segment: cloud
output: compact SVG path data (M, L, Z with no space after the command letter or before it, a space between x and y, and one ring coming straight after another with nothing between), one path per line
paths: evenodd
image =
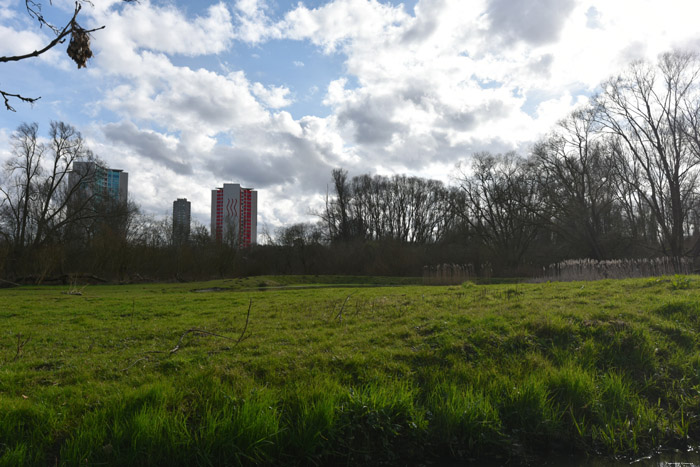
M120 10L116 9L106 11L98 10L95 17L97 21L110 26L99 33L99 39L96 43L98 47L104 42L109 42L108 49L118 53L120 48L125 53L133 53L141 49L170 54L181 54L187 56L220 53L228 49L234 37L234 31L231 15L224 3L212 4L207 10L207 15L189 18L181 11L171 5L155 6L148 0L128 4Z
M266 87L260 83L252 83L251 89L252 93L269 108L275 109L289 106L293 101L287 97L290 93L289 89L283 86L278 87L274 86Z
M504 43L511 45L519 41L523 41L531 45L538 46L554 42L558 39L563 28L565 21L573 10L575 5L575 0L490 0L487 12L491 33L501 38Z
M356 93L356 98L345 102L337 111L338 121L341 126L350 125L353 129L353 140L360 145L385 145L390 142L394 134L406 131L406 126L395 121L393 117L399 105L397 97L389 95L373 95Z
M257 44L269 39L279 37L280 34L277 28L267 16L267 6L264 0L237 0L235 3L237 25L236 28L236 38L247 43Z
M134 151L140 158L149 159L168 168L177 174L188 175L193 173L191 164L176 157L177 141L152 131L144 130L140 130L131 122L123 122L118 123L108 124L103 127L103 131L108 140L113 143L126 146Z
M50 43L53 38L43 34L43 30L39 30L39 33L31 30L21 29L16 29L4 25L0 25L0 56L15 56L28 54L34 51L42 49ZM59 46L29 60L37 60L55 65L59 64L64 53ZM2 65L7 67L7 64Z
M599 10L595 7L591 5L586 12L586 27L593 29L598 29L602 27L602 16Z
M267 188L279 185L289 186L293 190L297 192L317 193L329 175L331 171L343 157L343 147L326 120L313 117L306 117L300 121L296 121L286 112L281 112L272 116L270 124L263 128L252 127L237 139L233 146L216 146L207 157L207 168L223 179L240 179L253 186Z
M101 104L127 117L156 122L165 126L172 131L187 130L197 131L209 135L247 125L263 123L269 118L263 106L251 92L251 87L255 87L259 93L268 99L270 105L284 105L285 89L269 89L251 84L242 72L233 72L225 76L203 69L195 70L174 66L162 57L144 53L141 58L145 71L134 77L137 82L120 85L106 95Z
M553 54L549 53L533 59L527 64L527 69L534 74L542 76L548 79L551 75L551 68L554 62L555 58Z
M402 4L396 7L380 3L374 0L335 0L315 9L309 9L300 3L297 8L287 13L284 19L276 28L283 37L298 40L309 40L313 43L323 48L325 53L334 53L350 41L375 41L381 44L383 37L400 34L402 24L410 17L404 12Z

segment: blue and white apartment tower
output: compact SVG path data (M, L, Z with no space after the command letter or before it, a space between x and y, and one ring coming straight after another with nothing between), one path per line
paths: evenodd
M104 198L122 203L126 203L128 194L128 173L120 169L115 169L107 168L92 161L75 161L72 170L69 176L69 185L74 186L79 183L82 185L81 189L90 194L98 198Z

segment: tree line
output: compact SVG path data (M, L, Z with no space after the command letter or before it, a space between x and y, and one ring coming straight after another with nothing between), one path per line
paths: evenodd
M465 262L487 263L506 273L537 269L546 263L568 258L606 259L665 256L677 259L697 256L700 234L698 187L700 156L700 66L697 55L686 52L663 53L656 63L635 62L623 73L604 82L588 104L573 111L534 146L528 155L475 153L470 164L461 166L453 186L447 187L436 181L404 177L359 176L348 180L346 171L335 170L332 175L332 192L320 217L330 242L346 242L350 240L390 240L413 244L435 244L462 241L466 250Z
M5 281L36 281L76 274L92 274L112 280L134 280L140 278L189 280L243 274L359 274L420 275L423 267L443 263L469 264L469 270L504 275L535 275L547 264L569 258L613 259L667 256L674 261L696 257L700 246L700 204L698 195L700 168L700 63L695 53L673 52L661 55L655 63L635 62L622 73L607 80L585 106L576 109L531 148L528 154L479 152L459 167L451 183L401 175L387 176L365 174L351 177L342 169L332 170L324 207L316 214L318 222L285 226L266 236L264 244L240 250L234 244L213 242L205 226L195 225L188 242L173 242L171 221L145 216L131 203L116 203L98 192L82 189L95 175L87 172L68 184L74 163L80 159L100 163L73 127L63 123L51 123L48 142L42 142L36 124L22 124L12 136L11 158L6 162L0 181L0 267Z

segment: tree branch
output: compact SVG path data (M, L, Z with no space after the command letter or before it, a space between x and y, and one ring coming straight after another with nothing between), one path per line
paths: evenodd
M243 339L247 330L252 304L252 299L250 299L249 306L247 312L246 321L243 329L237 340L230 337L218 334L208 331L196 328L190 328L183 332L175 346L170 351L154 351L148 352L142 357L136 360L121 371L126 371L133 367L137 363L141 361L150 361L151 357L147 354L162 354L167 353L166 357L172 355L180 350L183 339L190 333L216 337L235 342L233 346L238 345Z
M31 98L22 96L18 94L9 93L4 91L0 90L0 95L2 95L7 110L15 112L17 110L9 104L9 98L15 98L20 100L24 102L33 103L42 97Z
M78 67L85 66L85 60L92 55L89 49L89 43L88 34L92 32L104 29L104 26L88 30L81 28L76 20L79 13L82 7L80 1L76 1L73 16L61 30L46 21L41 13L41 4L31 0L25 0L26 7L29 15L37 20L41 26L45 25L49 28L56 34L55 38L42 48L26 54L9 56L0 56L0 63L14 62L37 57L43 54L61 43L65 42L65 38L70 35L73 39L68 49L68 54L78 65ZM0 90L0 95L2 95L7 110L12 111L16 111L9 102L9 98L15 98L24 102L33 103L41 97L26 97L19 94L11 93ZM87 50L87 54L84 50L79 51L84 55L77 60L75 53L71 53L71 48L75 39L80 39L82 48Z

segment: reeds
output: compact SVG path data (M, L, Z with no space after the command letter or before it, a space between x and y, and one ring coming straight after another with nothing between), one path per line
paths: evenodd
M477 277L473 264L451 264L446 263L429 266L427 264L423 269L423 285L454 285L464 283Z
M589 281L607 279L618 279L660 276L678 274L691 274L693 267L692 259L683 257L679 258L663 257L653 258L606 260L601 261L590 259L570 259L544 267L542 276L532 282L558 281Z

